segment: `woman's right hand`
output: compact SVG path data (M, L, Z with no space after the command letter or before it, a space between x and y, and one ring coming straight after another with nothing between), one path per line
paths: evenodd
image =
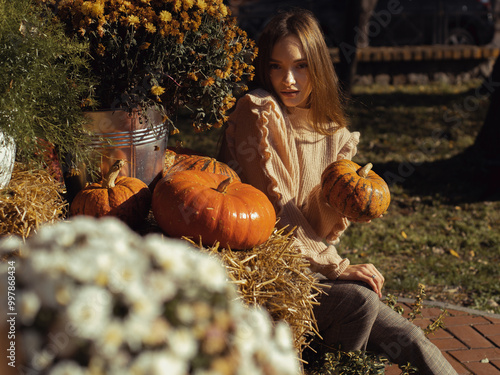
M345 280L351 280L362 281L366 283L378 294L379 298L382 298L382 288L385 281L383 276L373 264L360 264L356 265L349 265L343 273L339 275L338 279Z

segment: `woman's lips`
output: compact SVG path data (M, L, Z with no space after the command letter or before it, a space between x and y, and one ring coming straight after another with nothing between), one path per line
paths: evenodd
M282 96L287 97L292 97L296 96L299 92L300 91L281 91Z

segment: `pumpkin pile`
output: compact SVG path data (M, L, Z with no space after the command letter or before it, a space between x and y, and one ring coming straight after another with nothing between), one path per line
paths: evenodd
M265 194L248 184L242 183L236 173L227 165L214 159L197 155L182 155L174 157L171 164L167 163L162 179L155 185L152 201L152 208L154 217L161 229L171 237L187 237L201 241L204 245L213 246L217 241L223 248L240 249L248 249L261 244L269 238L275 226L276 216L273 206Z
M388 209L390 202L390 192L387 183L378 175L372 169L373 165L370 162L363 167L350 160L344 159L332 163L323 171L321 179L322 194L326 201L331 207L344 216L353 221L365 222L379 217Z
M213 158L200 155L178 154L171 150L167 150L165 158L165 164L163 170L149 188L140 179L118 175L126 162L118 159L110 169L101 182L90 184L80 191L73 200L70 207L70 216L83 215L96 217L109 216L117 217L136 230L143 223L151 210L155 220L160 229L170 237L185 237L198 241L207 246L218 244L222 247L241 250L251 248L265 242L273 232L276 221L276 214L273 206L265 194L252 186L241 182L236 172L227 165Z

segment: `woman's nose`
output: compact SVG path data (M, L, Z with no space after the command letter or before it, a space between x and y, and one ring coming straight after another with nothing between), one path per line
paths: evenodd
M287 84L295 84L296 82L295 77L292 70L287 70L285 74L284 81Z

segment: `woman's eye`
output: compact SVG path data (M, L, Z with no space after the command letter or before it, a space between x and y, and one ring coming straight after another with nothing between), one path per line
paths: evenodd
M300 63L297 67L300 69L304 69L308 68L308 64L306 63Z
M275 63L271 64L270 65L270 69L273 70L279 69L281 67L277 64L273 64Z

